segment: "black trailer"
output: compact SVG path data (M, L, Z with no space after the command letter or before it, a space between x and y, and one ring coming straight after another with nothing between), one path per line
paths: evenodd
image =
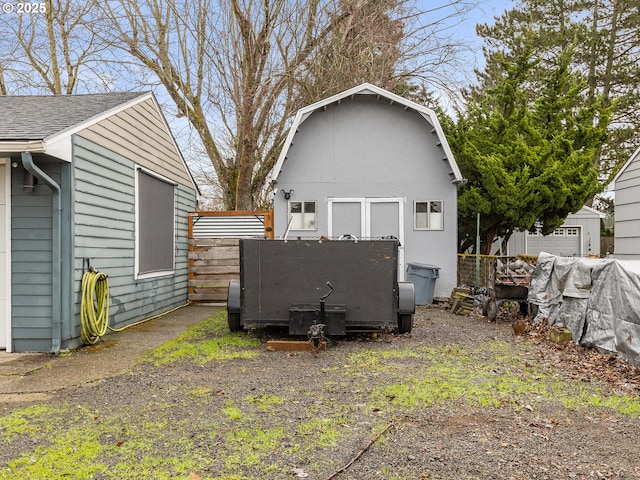
M324 334L339 336L351 331L367 331L389 328L404 333L411 332L415 303L413 283L398 281L398 243L397 239L359 240L350 237L342 240L316 239L290 239L284 240L240 239L240 280L232 280L229 285L227 304L229 328L233 331L271 326L286 326L291 335L307 335L313 325L324 325Z

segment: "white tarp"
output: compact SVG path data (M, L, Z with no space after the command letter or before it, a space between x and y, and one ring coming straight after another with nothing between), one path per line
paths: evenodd
M538 257L537 265L533 275L529 292L529 301L538 306L537 321L545 317L549 324L563 326L571 330L573 341L581 345L597 348L601 352L617 354L635 363L640 364L640 261L623 261L612 259L595 259L560 257L542 252Z

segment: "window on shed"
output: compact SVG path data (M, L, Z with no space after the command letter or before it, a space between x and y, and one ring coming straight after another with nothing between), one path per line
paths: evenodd
M571 227L567 228L566 229L566 235L569 236L578 236L579 234L579 229L576 227L577 228Z
M316 218L316 201L305 201L299 202L289 202L289 218L291 222L291 230L316 230L317 223Z
M443 230L443 202L440 200L433 200L429 201L416 201L414 204L414 229L419 230Z
M174 271L174 193L175 185L159 178L139 168L137 169L136 210L137 243L136 248L136 276L151 276L168 273Z

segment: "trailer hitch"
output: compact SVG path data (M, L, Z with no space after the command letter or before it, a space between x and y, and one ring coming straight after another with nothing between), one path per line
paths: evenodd
M326 318L325 301L333 292L334 288L329 281L326 283L330 290L320 298L319 323L318 322L318 315L316 315L314 322L310 327L307 333L312 353L317 357L317 352L322 342L326 342L326 337L324 333L324 329L326 326Z

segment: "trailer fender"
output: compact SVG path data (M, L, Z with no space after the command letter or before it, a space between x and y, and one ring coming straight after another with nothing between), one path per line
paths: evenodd
M236 313L241 311L241 290L240 281L236 279L232 279L229 283L227 299L227 311L232 313Z
M398 313L403 314L415 314L415 294L414 287L413 283L409 282L398 282Z

